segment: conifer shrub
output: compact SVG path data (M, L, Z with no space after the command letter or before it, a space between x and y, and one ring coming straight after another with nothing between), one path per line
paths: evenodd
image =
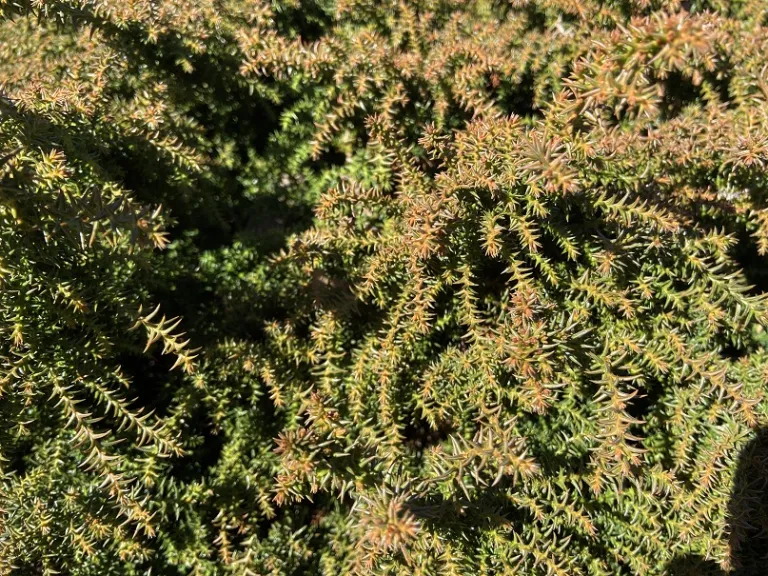
M126 389L130 380L116 360L121 354L140 355L144 342L162 340L165 352L177 355L177 364L191 371L194 357L171 324L155 314L141 315L142 294L129 292L138 268L146 263L144 253L167 242L161 210L142 204L62 140L43 103L32 105L10 98L3 100L0 139L3 152L0 242L2 255L0 300L3 415L2 450L2 564L22 569L25 559L38 555L44 570L52 569L46 558L92 550L97 543L83 537L74 527L90 525L100 541L111 537L115 548L109 552L128 555L136 547L120 524L127 519L143 532L152 533L142 485L152 483L157 458L181 453L181 444L150 411L135 404ZM126 335L132 324L145 327L147 335Z
M642 574L744 572L760 551L765 473L759 430L766 425L766 180L767 10L759 0L402 0L0 1L0 411L0 574Z
M122 360L140 356L158 340L163 353L176 358L170 364L192 373L195 355L177 329L179 323L145 307L152 299L139 280L153 250L168 246L167 219L158 203L143 202L127 189L104 158L105 150L122 145L121 136L138 142L144 134L150 157L159 159L180 150L160 132L150 132L127 100L119 103L110 95L111 83L120 71L120 59L89 38L87 32L60 36L26 18L2 22L4 36L20 32L23 43L2 42L2 95L0 99L0 199L0 331L2 335L2 456L0 567L3 573L59 573L67 565L77 566L92 555L111 565L148 554L140 539L155 533L148 493L158 474L158 459L182 454L182 442L155 414L152 406L142 406L131 387L132 376L121 367Z

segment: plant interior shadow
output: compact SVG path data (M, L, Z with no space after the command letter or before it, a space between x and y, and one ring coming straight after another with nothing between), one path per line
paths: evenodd
M705 576L710 575L729 576L762 576L768 573L768 429L764 428L759 430L740 455L729 504L728 517L731 555L730 560L731 570L727 572L723 570L714 562L695 556L686 556L675 559L667 568L667 573L671 576Z

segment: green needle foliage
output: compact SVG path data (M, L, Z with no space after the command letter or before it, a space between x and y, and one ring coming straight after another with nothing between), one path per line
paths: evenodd
M765 466L760 430L768 424L768 307L765 257L768 253L768 9L761 0L41 0L0 2L0 574L389 575L565 575L664 574L706 565L737 575L762 548Z

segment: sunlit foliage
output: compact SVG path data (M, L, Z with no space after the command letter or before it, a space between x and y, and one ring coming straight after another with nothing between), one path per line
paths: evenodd
M664 574L675 560L692 553L732 571L739 535L756 528L733 513L733 498L756 487L733 487L739 452L766 422L766 284L768 149L768 9L761 0L198 0L0 0L0 574L400 575L487 574Z

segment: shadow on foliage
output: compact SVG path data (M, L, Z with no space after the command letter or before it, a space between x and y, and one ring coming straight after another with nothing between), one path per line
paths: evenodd
M666 566L663 573L670 576L765 576L768 572L768 427L758 431L755 436L740 453L728 508L728 521L730 536L730 571L725 571L714 561L692 554L677 557ZM467 537L458 526L466 525L494 527L513 524L523 520L509 509L503 485L487 489L481 498L469 500L460 499L444 501L411 501L408 508L419 520L439 527L447 533L455 532L456 537Z
M71 126L88 125L88 119L69 125L53 125L43 117L30 120L45 125L45 142L53 142L91 164L96 164L113 179L122 183L138 200L154 204L162 203L176 221L171 234L177 239L183 231L196 231L191 240L200 251L229 246L235 237L262 252L272 252L282 247L287 236L311 225L312 207L299 201L288 204L271 190L264 190L254 200L242 180L254 155L274 162L278 171L286 151L270 144L272 136L280 130L280 115L303 95L267 76L260 78L259 83L278 96L275 101L259 95L240 73L241 57L223 47L237 44L233 38L223 44L212 41L203 52L197 53L184 44L178 31L172 30L149 42L150 32L140 21L119 26L86 4L76 7L59 5L58 24L64 28L100 30L106 43L125 57L131 69L126 80L112 95L129 99L138 88L135 81L149 69L153 81L161 81L167 88L167 95L173 109L196 123L201 133L176 134L203 157L204 172L181 182L176 176L173 163L157 157L145 135L111 134L112 145L105 146L102 138L75 130ZM319 38L330 24L328 14L313 4L306 10L285 7L277 12L275 28L285 36L298 35L307 40ZM23 0L12 7L4 7L0 13L7 17L36 12L28 0ZM316 168L342 164L344 159L326 157Z
M763 428L756 435L741 452L729 502L728 519L731 536L730 545L732 571L724 572L716 563L691 555L675 559L667 568L667 573L671 576L705 576L709 575L758 576L768 574L768 429Z
M134 283L124 289L148 292L151 304L159 304L167 317L180 316L193 345L214 348L217 342L239 339L260 340L263 321L284 315L288 300L281 290L279 272L269 268L268 257L283 247L290 235L311 226L313 212L304 183L281 184L279 175L289 172L291 144L274 144L274 136L281 131L280 116L303 96L267 77L258 81L280 94L274 102L254 92L239 72L240 58L226 47L237 44L233 39L223 44L212 43L204 53L192 53L176 33L165 34L153 42L147 42L148 32L139 22L121 29L84 4L73 11L61 6L60 26L100 30L106 43L125 58L129 66L127 77L111 86L109 96L129 100L141 86L144 75L165 85L171 109L194 122L195 130L186 130L184 123L171 133L203 158L201 173L178 169L171 159L158 156L149 135L125 133L118 125L100 125L97 120L70 110L67 122L53 122L44 114L18 107L13 101L0 98L0 114L12 114L29 126L29 148L60 148L69 159L93 168L100 178L120 183L138 202L162 206L175 222L169 232L174 243L168 251L154 253L149 263L140 262ZM116 359L132 382L132 390L141 404L152 406L157 414L164 416L184 385L180 374L169 374L169 359L154 349L151 357L139 349L122 351ZM187 447L190 457L176 461L172 474L198 477L219 460L223 440L207 427L204 407L199 402L199 412L187 415L198 444ZM298 34L308 41L320 36L329 22L319 7L310 11L287 8L280 10L275 26L282 34ZM256 157L276 174L277 183L254 183L252 163ZM327 155L310 166L315 173L342 164L345 158ZM30 12L30 5L22 0L16 9L0 8L0 14L11 16Z

